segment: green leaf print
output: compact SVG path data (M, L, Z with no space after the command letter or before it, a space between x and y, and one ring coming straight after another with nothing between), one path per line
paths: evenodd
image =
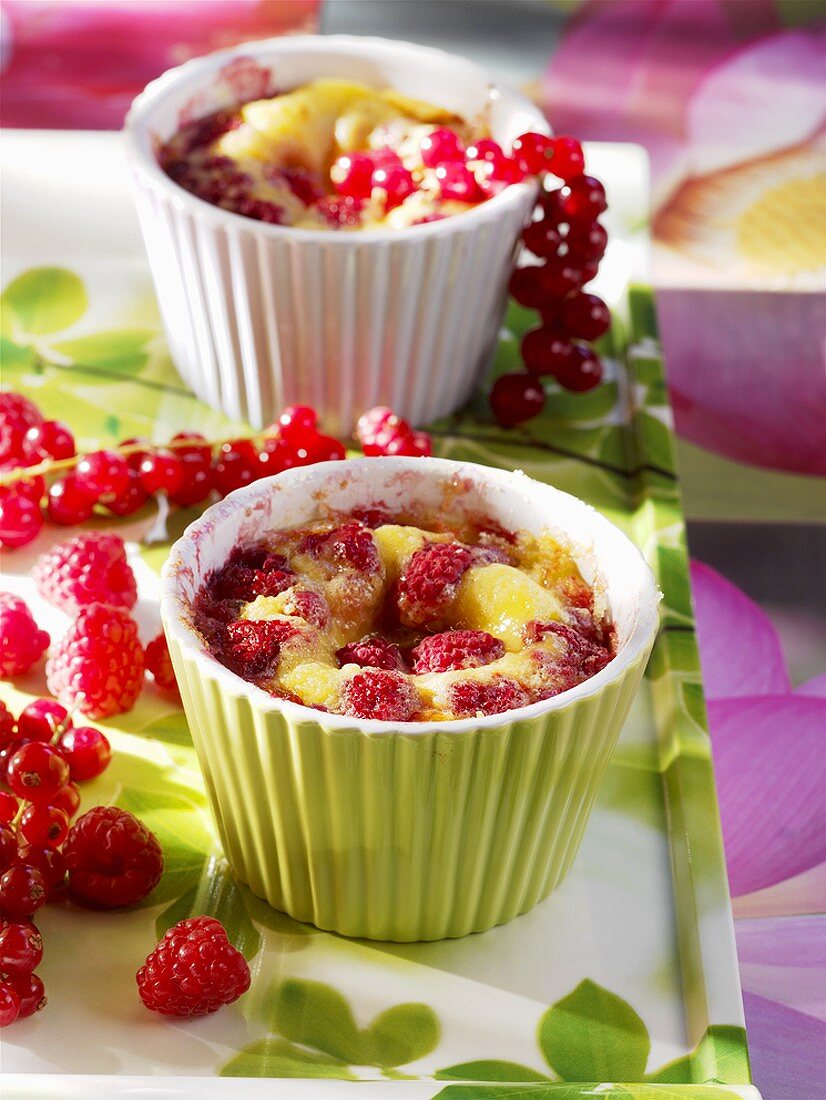
M285 1040L271 1037L257 1041L245 1047L221 1068L220 1075L226 1077L318 1078L356 1080L356 1077L345 1063L322 1052L305 1050Z
M318 1049L346 1063L365 1064L363 1036L356 1024L350 1005L343 995L329 985L311 980L287 979L275 988L270 1009L270 1022L273 1029L292 1041Z
M617 1085L606 1087L601 1084L597 1086L597 1092L592 1084L572 1084L552 1082L526 1082L521 1084L483 1085L479 1084L461 1084L449 1085L440 1091L432 1100L589 1100L598 1096L600 1100L625 1100L629 1095L625 1088ZM662 1100L670 1100L667 1096Z
M438 1071L434 1075L437 1080L446 1079L489 1082L529 1082L550 1081L547 1076L520 1064L499 1060L480 1060L454 1065Z
M68 328L82 317L89 305L84 283L75 273L60 267L41 267L28 270L16 278L7 286L2 295L2 302L12 310L21 327L26 333L37 336L58 332Z
M538 1033L539 1045L548 1063L564 1081L633 1081L643 1078L650 1050L650 1039L644 1022L629 1004L617 995L587 979L577 986L573 992L552 1006L541 1018Z
M436 1047L440 1038L440 1026L437 1016L428 1005L417 1003L408 1003L394 1006L376 1016L363 1034L364 1038L364 1053L366 1064L387 1067L406 1065L423 1057Z
M34 368L36 357L33 347L19 345L5 335L0 337L0 365L4 372L13 370L18 371L25 371Z
M732 1025L710 1025L694 1051L667 1064L648 1076L647 1080L653 1083L683 1083L697 1081L718 1081L734 1084L747 1084L751 1081L745 1029Z
M91 334L52 344L53 350L76 363L92 365L130 358L143 351L155 334L149 330L120 329Z

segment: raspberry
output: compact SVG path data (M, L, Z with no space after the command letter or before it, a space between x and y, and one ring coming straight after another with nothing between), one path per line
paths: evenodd
M163 871L162 849L155 836L131 813L113 806L97 806L82 815L70 830L63 849L68 876L69 897L76 903L89 908L108 909L131 905L147 896L157 884Z
M156 683L160 688L177 693L178 687L171 660L165 635L161 632L151 641L147 645L145 649L145 667L152 675Z
M25 452L25 437L29 427L35 427L43 423L43 417L35 405L21 394L4 390L0 395L0 462L23 457Z
M562 671L569 673L570 687L594 675L607 665L612 659L611 651L600 644L595 638L591 638L562 623L553 621L531 621L526 624L523 630L523 637L528 645L544 640L550 634L562 639L567 647L560 663L563 667Z
M50 643L50 637L48 633L38 628L29 609L23 600L8 593L0 593L0 677L12 677L26 672L40 659Z
M147 1008L165 1015L188 1017L207 1015L236 1000L250 987L250 971L244 956L231 945L221 922L209 917L199 917L181 921L168 930L135 975L141 1000Z
M278 659L282 643L299 632L295 626L285 620L239 620L226 626L226 640L223 652L224 663L246 679L257 678L272 670Z
M527 692L516 681L496 675L489 681L466 680L454 685L450 693L450 709L459 717L470 717L496 714L527 705L530 700Z
M376 635L345 646L338 650L336 655L341 666L351 663L364 667L376 668L391 671L407 671L399 646L380 636Z
M419 703L417 694L412 684L400 672L370 669L355 675L345 683L342 695L343 713L360 718L402 722L410 720L418 708Z
M321 630L325 629L329 624L331 616L329 605L323 595L311 589L303 588L293 588L288 594L284 603L284 613L300 618Z
M234 599L246 602L254 600L258 596L277 596L295 583L296 577L292 572L276 569L269 571L230 564L221 570L214 583L215 594L218 599Z
M375 540L371 531L358 522L352 522L333 530L328 537L328 548L333 559L340 564L354 568L363 573L377 573L380 567L380 559Z
M52 648L46 667L47 683L51 692L69 707L76 703L85 715L98 719L129 710L137 699L144 681L144 655L135 623L123 609L100 603L95 603L81 610L68 630Z
M505 651L503 643L497 638L483 631L465 630L454 630L425 637L413 651L413 672L417 674L441 672L478 667L482 666L502 657Z
M428 543L414 554L400 577L398 588L398 605L402 622L411 626L435 625L454 596L463 575L472 562L472 553L468 548L458 543Z
M91 533L78 536L54 547L40 558L34 567L33 574L38 590L42 596L57 607L70 614L92 603L105 603L117 607L132 608L137 600L137 589L134 575L126 557L123 540L118 535Z

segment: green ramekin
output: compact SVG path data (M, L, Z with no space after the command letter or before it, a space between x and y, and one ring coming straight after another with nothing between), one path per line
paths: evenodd
M394 941L434 940L486 930L532 908L563 880L575 856L608 762L638 686L656 633L658 595L653 575L638 550L620 531L582 501L522 475L439 459L369 458L294 469L234 492L192 524L172 549L163 574L161 610L175 671L225 853L237 876L262 898L295 918L344 935ZM331 510L386 504L391 510L418 504L487 513L511 530L549 531L570 543L584 576L604 594L617 631L619 649L614 661L590 680L550 700L494 716L437 723L388 723L329 714L274 698L229 671L210 654L192 623L192 598L209 571L222 566L233 547L263 537L267 531L305 524Z

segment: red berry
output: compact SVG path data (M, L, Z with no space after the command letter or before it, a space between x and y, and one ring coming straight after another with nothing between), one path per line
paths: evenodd
M151 673L156 683L160 688L177 693L178 687L173 668L165 635L161 632L151 641L147 645L145 649L145 663L147 671Z
M16 723L13 715L4 702L0 699L0 745L4 745L17 738L16 727Z
M312 407L299 405L291 405L284 409L277 422L279 437L296 447L305 447L314 442L318 435L317 424L317 413Z
M73 727L61 734L56 746L69 765L71 779L76 782L85 781L95 778L105 770L111 760L111 749L108 739L101 731L91 727Z
M566 238L568 246L570 259L575 263L582 263L601 259L607 247L608 233L599 221L589 223L576 223L570 226Z
M11 391L0 391L0 462L23 458L25 454L25 436L30 427L39 425L43 420L41 413L33 403L22 395Z
M369 155L361 153L352 153L340 157L335 161L331 169L331 177L337 192L341 195L358 200L366 199L370 197L372 189L372 179L375 166L375 162Z
M38 803L48 803L52 798L69 780L69 766L61 754L54 747L40 741L26 743L10 757L7 767L7 781L12 790L19 798Z
M592 221L607 209L607 205L604 188L597 178L588 175L584 175L573 180L561 198L561 208L567 220L572 222L579 221Z
M47 1000L43 983L37 974L9 974L9 983L19 997L19 1013L17 1018L22 1019L30 1016L45 1007Z
M373 172L372 183L373 189L381 189L386 193L385 206L388 211L393 209L399 205L411 194L417 189L412 175L401 163L396 164L380 164Z
M145 456L140 465L139 471L141 482L144 488L150 495L161 492L173 494L181 489L184 479L184 468L182 460L172 452L159 450Z
M142 449L131 451L123 456L132 471L137 472L143 459L152 449L152 445L150 441L144 437L131 437L120 442L118 446L119 450L138 446Z
M600 359L590 348L575 344L572 348L572 353L563 366L557 370L555 376L560 385L566 389L576 392L584 392L594 388L601 382L603 371Z
M0 498L0 544L11 549L28 544L36 537L43 525L43 518L39 503L15 491L12 491Z
M611 320L610 312L604 301L596 295L579 291L564 300L561 306L560 319L566 330L572 335L588 341L595 340L606 332L610 326Z
M221 922L209 917L198 917L182 921L168 930L137 972L136 977L140 998L147 1008L165 1015L192 1017L207 1015L236 1000L250 987L250 971L244 956L231 945Z
M8 981L0 981L0 1028L8 1026L14 1023L18 1018L20 1010L20 1000L16 991Z
M26 434L26 443L32 451L55 460L60 460L72 457L75 453L75 442L70 430L62 422L52 420L30 428Z
M479 202L483 197L474 174L462 163L447 163L439 166L436 170L436 175L440 188L440 194L443 199L471 203Z
M548 297L542 281L544 265L541 266L528 266L516 268L511 275L509 289L511 296L521 305L527 308L538 309Z
M376 406L362 414L357 422L356 435L361 443L372 442L378 432L392 419L399 420L393 410L385 406Z
M124 457L114 451L102 450L83 456L75 467L74 477L79 488L88 495L96 499L108 499L115 498L125 491L128 483L128 473L129 465Z
M568 182L582 175L584 168L584 157L581 145L577 140L567 136L560 136L552 139L552 162L550 166L552 172L560 178Z
M148 895L159 882L163 869L163 854L156 837L131 813L113 806L97 806L80 817L71 828L63 850L68 876L69 896L78 904L91 908L110 909L133 904Z
M340 196L324 196L314 204L313 208L332 228L338 228L346 226L353 227L360 224L364 200L347 195Z
M446 128L436 128L423 138L420 146L422 161L426 167L434 168L447 163L461 162L464 157L464 146L456 133Z
M70 819L76 815L81 803L81 794L76 784L70 781L53 797L51 804L62 810L68 815Z
M71 727L72 721L65 707L52 699L40 698L28 704L19 715L17 725L17 735L21 740L50 742L57 730Z
M570 257L556 257L546 262L542 270L541 281L546 296L558 297L562 298L579 287L586 281L582 268L572 262Z
M538 375L554 375L570 356L572 346L566 335L562 334L555 328L543 326L529 331L523 338L521 346L521 355L526 368L532 373Z
M346 449L337 439L319 434L308 449L310 461L314 463L318 462L343 460L346 456Z
M482 138L477 141L472 145L468 147L465 153L465 160L468 162L495 162L504 155L503 151L500 145L492 139Z
M0 972L23 975L30 974L39 966L43 955L43 942L40 934L34 926L28 923L16 922L7 922L0 930Z
M520 374L501 375L494 384L491 391L491 408L498 423L504 427L512 427L531 419L541 413L545 403L545 394L541 384L530 373Z
M533 132L528 132L521 135L514 140L512 148L513 156L525 172L536 175L549 170L557 172L556 164L551 162L555 156L554 140L546 135Z
M3 487L2 494L3 498L10 495L16 495L39 505L45 493L45 480L40 474L24 478L18 478L7 488ZM17 464L12 468L16 470L37 465L39 461L38 457L33 457L23 463ZM0 472L5 472L6 467L0 467Z
M534 222L523 231L523 240L528 250L538 257L545 258L557 256L558 248L562 238L557 226L550 220L544 218Z
M442 672L479 667L499 659L504 655L505 649L501 640L483 631L469 630L452 630L446 632L425 637L412 652L414 673L418 674Z
M39 847L59 847L65 839L69 829L69 817L63 810L54 806L38 803L26 807L20 819L19 832L29 844Z
M184 471L184 477L182 487L175 493L170 493L169 498L172 503L181 507L189 507L202 502L208 498L214 487L213 471L208 461L204 462L201 455L196 453L193 447L193 453L185 454L182 460Z
M273 668L279 656L282 643L298 633L297 627L285 620L237 620L226 627L225 647L221 655L224 663L231 669L246 679L253 680L266 674Z
M278 225L283 224L285 213L283 208L275 203L264 200L243 197L234 207L235 211L241 215L261 221L265 223Z
M69 476L53 483L48 490L47 517L53 523L69 526L85 523L91 516L94 510L95 498L81 488L75 477Z
M237 440L222 445L213 468L215 486L222 496L250 483L261 475L257 452L253 444L247 440Z
M46 668L47 683L51 692L68 705L76 704L83 713L97 720L132 708L137 699L144 681L144 656L135 623L123 609L103 604L93 604L80 611L66 633L52 646Z
M336 656L341 667L347 664L356 664L362 667L370 667L388 670L407 671L399 646L380 636L376 635L366 638L359 642L348 644L337 651Z
M0 909L14 917L31 917L47 900L47 882L41 871L34 866L15 864L0 875Z
M37 847L30 844L23 844L19 848L14 862L19 865L33 867L40 871L45 880L51 900L64 882L66 870L64 857L61 851L52 847ZM58 797L64 792L59 792Z
M346 682L342 691L342 708L344 713L358 718L397 722L409 721L419 708L418 694L410 681L402 673L370 668L356 674Z
M471 566L473 557L470 549L458 543L434 543L426 544L413 554L402 573L398 585L397 601L402 624L409 626L435 626L454 598L460 582L466 570Z
M137 600L137 589L134 574L127 560L123 541L118 535L94 532L77 536L54 547L39 558L33 570L34 580L41 595L54 605L70 614L93 603L105 603L115 607L132 608Z
M109 512L120 517L124 517L132 514L139 510L149 500L149 494L144 487L139 472L130 466L127 487L121 494L108 502L105 506Z
M173 436L171 442L176 445L186 441L192 444L188 446L174 446L174 454L181 459L196 458L203 464L208 465L212 458L212 448L201 433L189 431L184 431Z
M14 828L8 823L0 824L0 870L4 870L14 862L17 852L17 835ZM15 800L15 814L17 811L18 805ZM7 798L14 798L10 795L6 795ZM4 969L0 965L0 972Z
M473 717L496 714L527 705L530 700L527 692L516 681L497 675L488 681L466 680L456 683L450 690L450 709L459 717Z
M8 593L0 593L0 677L11 677L23 674L41 659L50 642L50 635L38 627L29 609L23 600ZM8 721L4 720L4 728Z
M413 431L408 428L390 433L386 438L382 439L369 450L365 447L365 455L377 449L376 453L388 456L424 457L432 454L432 442L430 437L425 431Z
M474 165L474 172L481 191L487 196L498 194L504 187L523 181L526 173L523 168L515 158L508 157L502 151L487 157Z
M19 803L16 797L7 791L0 791L0 824L6 825L13 821L19 809ZM1 849L3 844L0 844Z

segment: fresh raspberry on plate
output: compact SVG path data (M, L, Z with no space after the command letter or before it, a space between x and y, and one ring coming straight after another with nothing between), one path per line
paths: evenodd
M133 904L147 896L157 884L163 871L163 853L157 838L133 814L114 806L97 806L82 815L71 828L62 850L68 875L68 889L71 900L84 907L100 909L113 909Z
M181 921L167 931L138 971L136 977L140 998L147 1008L165 1015L192 1017L207 1015L236 1000L250 987L250 971L244 956L232 946L221 923L214 918L202 916Z
M359 718L398 722L409 721L419 707L418 695L412 684L400 672L371 669L356 674L345 683L342 694L343 713Z
M147 671L151 673L156 683L160 688L174 692L178 692L178 688L165 635L161 632L145 646L145 666Z
M21 599L3 591L0 595L0 677L11 677L25 673L40 659L50 643L50 635L38 627L26 603Z
M127 711L135 704L144 682L144 653L139 638L136 624L123 609L100 603L95 603L81 610L68 630L52 647L46 667L47 683L52 694L67 706L77 705L84 714L96 719Z
M483 666L502 657L505 651L504 645L501 640L484 631L468 630L452 630L446 632L425 637L413 651L413 672L417 674L442 672Z
M406 667L399 646L379 635L374 635L358 642L350 643L338 650L336 655L341 666L351 663L361 666L387 670L406 671Z
M455 684L450 691L450 708L457 717L475 717L496 714L527 705L531 700L523 687L515 681L501 676L495 676L489 681L468 680Z
M39 593L52 604L70 614L93 603L105 603L117 607L132 608L137 600L137 589L134 575L126 557L123 540L117 535L93 532L75 537L54 547L40 558L32 571Z
M455 594L462 577L473 561L473 554L469 548L458 543L433 543L427 544L413 554L399 580L397 600L402 622L411 626L435 626Z

